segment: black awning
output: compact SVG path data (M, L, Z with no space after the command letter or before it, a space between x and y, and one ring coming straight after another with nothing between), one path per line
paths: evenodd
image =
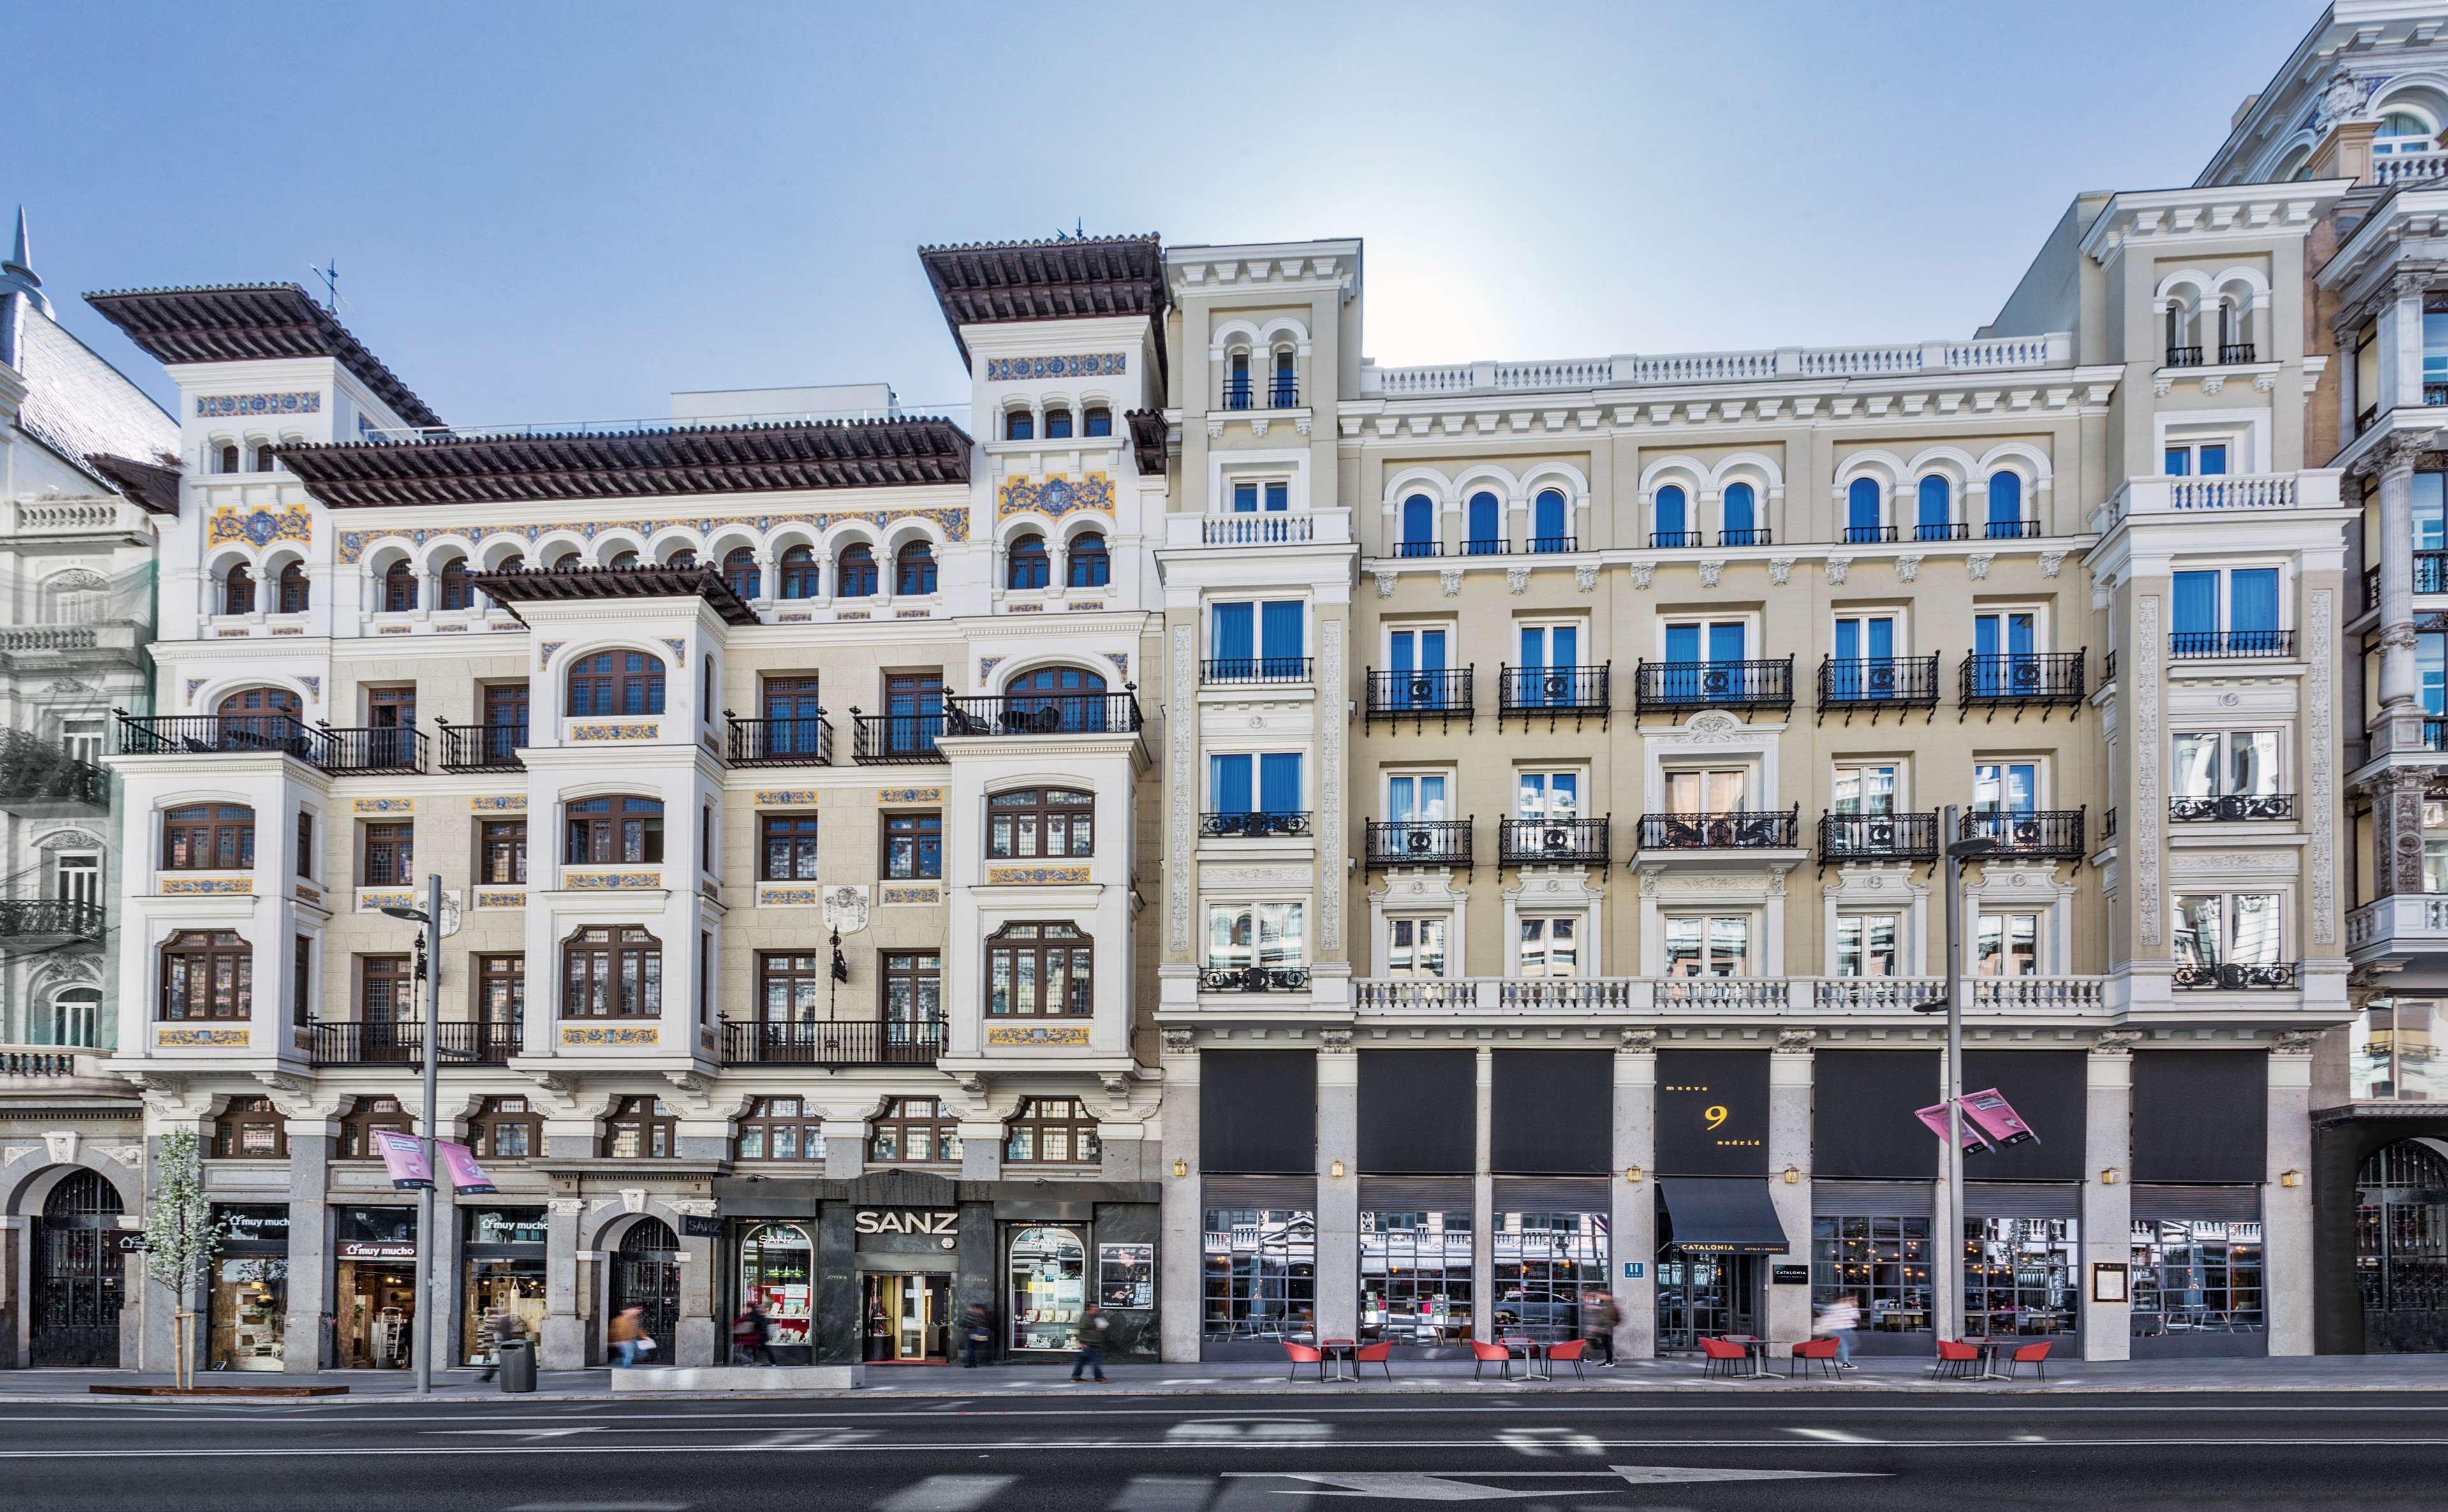
M1688 1252L1728 1254L1788 1254L1789 1243L1770 1201L1765 1177L1660 1177L1659 1185L1669 1211L1673 1245Z

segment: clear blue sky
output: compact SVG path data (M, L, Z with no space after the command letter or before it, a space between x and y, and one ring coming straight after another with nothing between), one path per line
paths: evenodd
M912 250L921 243L1038 237L1081 222L1093 232L1161 232L1170 243L1353 236L1367 239L1368 354L1384 364L1958 336L1990 317L2075 192L2190 183L2245 94L2263 86L2320 10L2305 0L1969 0L1595 5L817 5L95 4L0 0L10 56L11 132L0 199L28 204L38 269L70 327L162 393L167 385L77 297L98 288L295 278L335 257L353 329L446 417L464 424L661 415L671 390L886 379L915 403L968 392Z

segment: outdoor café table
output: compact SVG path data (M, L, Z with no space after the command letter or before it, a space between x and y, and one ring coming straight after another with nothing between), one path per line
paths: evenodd
M1996 1369L1996 1361L2001 1341L1990 1336L1969 1336L1961 1341L1976 1348L1979 1352L1979 1370L1970 1378L1984 1381L2007 1381L2012 1377Z
M1769 1351L1770 1341L1757 1336L1729 1334L1720 1336L1723 1342L1742 1345L1746 1351L1747 1377L1756 1379L1769 1379L1768 1368Z
M1524 1380L1551 1380L1551 1372L1542 1367L1545 1357L1547 1346L1540 1341L1521 1336L1500 1337L1497 1342L1508 1349L1519 1353L1525 1363Z
M1332 1364L1334 1373L1323 1378L1329 1381L1358 1381L1354 1362L1358 1343L1350 1339L1321 1339L1317 1346L1324 1360Z

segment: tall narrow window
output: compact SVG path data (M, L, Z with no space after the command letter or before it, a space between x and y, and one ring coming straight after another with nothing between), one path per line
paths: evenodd
M1501 506L1497 495L1487 490L1471 495L1467 507L1467 526L1464 552L1471 555L1501 553L1504 546L1501 518Z
M1771 545L1768 530L1763 527L1758 513L1755 489L1750 483L1737 482L1727 485L1721 498L1721 545Z
M1005 425L1005 440L1031 440L1035 438L1034 417L1030 411L1016 409L1006 412Z
M439 583L439 608L446 610L464 610L473 606L474 595L469 577L467 560L463 557L452 557L442 568Z
M1688 496L1682 487L1670 485L1657 489L1653 502L1653 529L1651 544L1653 547L1677 547L1697 545L1698 540L1691 528Z
M1425 557L1438 554L1435 502L1424 495L1412 495L1404 502L1401 512L1401 537L1397 554L1406 557Z
M862 543L853 543L843 549L837 561L835 581L836 596L842 598L862 598L874 596L878 587L878 568L872 548Z
M277 577L277 612L285 614L303 613L308 609L310 602L309 580L299 563L292 562L283 566Z
M2007 539L2037 534L2037 522L2025 520L2021 476L2014 472L2001 470L1991 475L1987 485L1987 536L1992 539Z
M1110 557L1103 535L1087 531L1073 539L1066 551L1066 583L1071 587L1105 587L1110 580Z
M393 613L411 611L417 607L418 594L418 580L412 567L405 561L392 564L385 572L383 580L383 610Z
M257 599L257 584L244 563L232 564L224 579L222 612L231 615L246 615L255 612Z
M1088 1016L1093 1010L1093 943L1076 926L1063 922L1013 922L986 938L986 1010L989 1016Z
M1251 354L1246 349L1232 353L1228 360L1228 368L1225 379L1224 407L1229 410L1247 410L1253 407L1254 399L1251 369Z
M1883 494L1879 482L1873 477L1855 478L1848 487L1846 498L1846 518L1844 538L1847 543L1875 542L1885 539Z
M943 1022L940 953L933 951L889 950L882 953L883 1015L890 1043L919 1043L940 1032Z
M923 596L934 594L938 588L938 568L929 544L922 541L909 543L901 548L896 557L895 594L903 596Z
M761 571L753 548L742 546L732 549L724 557L721 569L723 582L733 594L743 601L754 601L761 595Z
M1033 532L1016 538L1009 548L1006 565L1006 587L1013 591L1030 591L1046 588L1050 582L1050 561L1043 538Z
M1295 353L1289 348L1276 351L1273 355L1274 365L1271 387L1270 407L1273 409L1289 409L1298 406Z
M1569 525L1567 502L1564 493L1556 489L1545 489L1533 500L1531 550L1539 552L1571 551L1575 544Z
M1057 406L1048 409L1045 415L1044 434L1046 439L1068 439L1073 436L1072 413L1068 408Z
M660 1013L661 956L660 941L641 927L582 927L564 943L564 986L562 1014L566 1017L652 1017Z
M780 597L784 599L807 599L816 597L818 590L819 570L812 547L803 545L788 547L779 559L778 567Z
M1949 480L1944 476L1933 474L1922 478L1918 485L1915 539L1922 541L1941 541L1953 538L1957 533L1954 529L1952 493Z

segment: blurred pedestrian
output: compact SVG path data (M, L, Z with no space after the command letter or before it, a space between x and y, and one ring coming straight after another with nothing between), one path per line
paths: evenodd
M774 1363L770 1351L771 1321L752 1297L744 1302L731 1328L735 1360L770 1366Z
M488 1309L480 1326L479 1345L484 1363L477 1378L479 1384L495 1381L501 1365L500 1349L505 1341L518 1336L520 1326L517 1320L498 1307Z
M1837 1368L1849 1371L1858 1368L1851 1363L1854 1330L1858 1328L1861 1315L1857 1299L1849 1293L1840 1295L1821 1308L1814 1324L1813 1333L1833 1336L1837 1342Z
M964 1325L965 1336L964 1368L977 1368L982 1364L992 1338L992 1322L987 1310L982 1303L971 1303Z
M1077 1337L1079 1349L1069 1380L1075 1384L1081 1380L1082 1370L1093 1368L1095 1382L1100 1384L1107 1381L1101 1363L1102 1345L1109 1324L1101 1307L1093 1301L1086 1306L1079 1321Z
M1623 1320L1621 1310L1610 1293L1600 1291L1590 1294L1581 1311L1584 1334L1591 1344L1593 1351L1603 1356L1599 1363L1600 1368L1613 1368L1613 1334Z
M633 1368L639 1357L653 1346L642 1328L642 1308L632 1306L619 1310L609 1326L607 1336L614 1368Z

